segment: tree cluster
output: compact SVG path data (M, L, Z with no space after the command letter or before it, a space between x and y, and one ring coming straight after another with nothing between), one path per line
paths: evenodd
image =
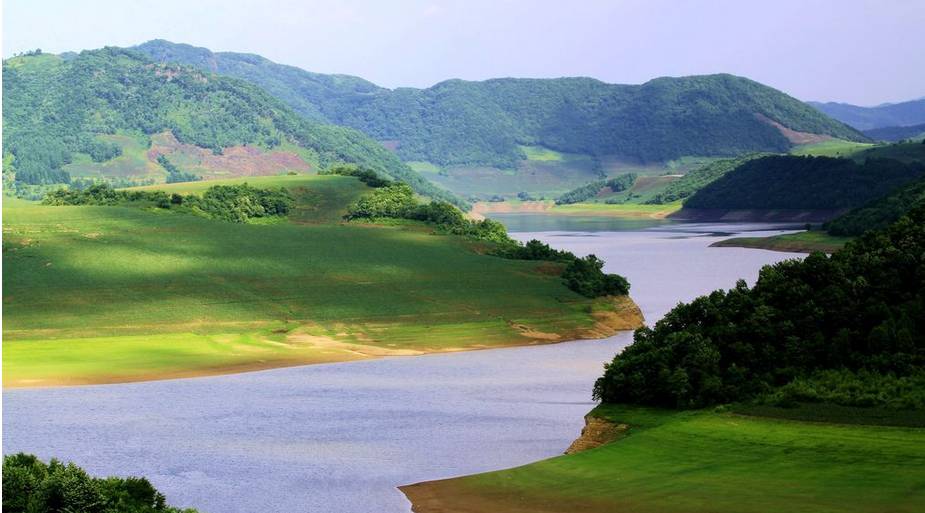
M119 190L114 189L107 183L97 183L85 189L61 189L48 193L42 203L48 205L88 205L111 206L122 205L153 206L165 209L172 209L212 219L216 219L245 224L249 219L265 217L285 217L292 208L294 201L289 192L283 188L257 189L246 184L236 185L218 185L210 187L201 196L193 195L169 194L163 191Z
M47 463L30 454L20 453L3 457L2 481L3 499L2 509L4 513L72 512L89 513L195 513L195 510L174 508L166 504L164 495L157 491L147 479L135 477L122 478L116 477L100 478L92 477L74 463L65 464L54 459Z
M869 232L831 256L815 252L802 261L790 260L763 268L753 288L741 281L730 291L718 291L677 306L651 328L637 329L633 344L615 357L594 385L594 396L604 401L684 408L751 400L776 393L806 398L816 394L820 400L839 394L853 396L841 402L874 402L890 406L891 398L869 394L871 376L912 377L920 382L925 368L925 207L919 207L886 229ZM836 380L825 371L838 371ZM818 392L805 392L815 386Z

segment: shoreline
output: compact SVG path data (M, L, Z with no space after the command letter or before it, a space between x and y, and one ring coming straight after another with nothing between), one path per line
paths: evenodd
M833 253L841 248L853 238L849 237L841 237L831 236L823 232L811 231L803 231L795 233L791 233L766 237L735 237L715 242L709 247L730 247L767 250L771 251L808 254L818 251L829 254Z
M513 322L508 324L524 339L490 344L476 344L417 349L409 347L394 347L338 341L328 337L317 336L293 330L292 341L302 347L318 351L302 356L291 356L230 362L226 364L208 365L196 368L178 368L119 375L97 375L90 377L73 376L37 379L4 380L3 389L38 389L134 383L179 379L202 378L301 366L373 360L388 357L404 357L555 344L575 341L603 339L624 331L631 331L643 325L643 315L637 304L628 296L610 297L614 310L594 312L590 314L594 322L590 326L563 333L553 333L541 332ZM10 374L5 371L4 378Z
M652 205L634 204L623 204L611 205L599 203L580 203L564 205L556 205L554 201L548 200L537 201L499 202L491 202L481 201L474 204L468 215L474 219L482 219L491 214L528 214L574 216L602 217L624 219L668 219L681 208L679 204Z

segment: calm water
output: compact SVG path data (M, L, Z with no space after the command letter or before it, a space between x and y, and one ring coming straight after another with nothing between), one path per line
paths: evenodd
M544 346L301 367L227 376L133 384L3 391L3 452L23 451L75 461L97 475L146 475L166 494L171 503L213 513L292 512L409 512L409 505L396 485L514 466L560 454L579 433L583 415L591 408L590 387L606 360L631 341L628 333L608 339ZM515 233L519 239L539 238L579 254L594 253L606 260L609 269L629 276L633 295L651 322L679 302L719 287L731 287L738 277L754 280L761 265L800 255L731 248L707 248L724 234L766 226L662 224L639 231Z

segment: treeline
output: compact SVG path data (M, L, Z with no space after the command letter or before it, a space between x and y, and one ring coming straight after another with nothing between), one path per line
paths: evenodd
M789 156L768 156L747 161L704 187L687 199L684 207L704 209L837 209L857 207L873 199L887 195L901 186L925 175L925 165L919 162L905 163L890 159L868 159L862 163L840 158Z
M555 200L557 205L579 203L592 198L597 195L606 187L610 189L614 193L626 190L633 186L637 178L636 173L630 173L617 176L608 180L600 180L589 183L572 190L564 194Z
M674 308L652 328L637 329L633 343L614 358L594 385L594 396L604 401L681 408L695 408L718 404L756 400L787 405L795 401L831 401L848 406L923 407L921 385L925 377L925 207L919 207L886 229L869 232L831 256L815 252L802 261L790 260L763 268L753 288L741 281L730 291L719 290Z
M33 455L19 453L12 455L5 455L3 459L2 486L3 492L2 509L4 513L174 513L197 513L192 509L181 509L167 505L165 498L147 479L136 477L122 478L118 477L98 478L90 476L84 470L73 463L66 464L54 459L47 464Z
M257 189L246 184L236 185L218 185L209 187L201 196L193 195L169 194L163 191L117 190L105 183L99 183L82 190L78 189L59 189L46 195L43 204L48 205L96 205L100 206L135 205L152 206L165 209L172 209L208 218L238 223L245 223L252 218L273 217L285 217L292 208L294 201L287 189L281 188Z
M412 220L426 223L434 227L437 232L457 235L494 244L493 255L508 259L549 261L563 264L562 278L566 286L577 293L590 298L611 295L627 295L630 286L624 277L603 272L604 262L593 255L580 258L569 252L556 250L534 239L523 245L510 238L502 224L490 219L477 221L466 219L462 212L453 205L443 202L419 203L410 187L402 183L391 183L363 196L349 207L345 218L349 220L365 219L370 220L387 218Z

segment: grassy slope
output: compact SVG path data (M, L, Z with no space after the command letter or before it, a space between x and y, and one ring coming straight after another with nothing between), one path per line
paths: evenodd
M736 237L716 242L711 246L718 247L738 247L773 250L774 251L810 253L816 251L831 253L843 247L853 237L842 237L830 235L826 232L816 231L805 231L803 232L766 237Z
M4 277L3 386L26 386L143 380L398 354L533 343L552 341L542 333L558 333L562 338L600 335L592 312L613 309L604 302L587 300L568 290L542 263L506 260L478 255L465 240L431 234L423 228L331 224L349 199L363 191L355 179L342 177L286 176L250 179L251 185L288 185L302 198L339 197L339 204L317 209L301 208L293 217L303 224L239 225L161 211L119 207L46 207L19 201L4 202ZM168 190L193 192L218 182L171 185Z
M417 513L456 513L486 511L501 513L546 513L567 511L639 513L724 512L915 512L925 510L925 429L807 423L702 411L676 412L606 405L593 413L632 427L625 438L582 453L554 458L513 469L430 483L404 488L415 504Z
M858 152L875 146L874 144L836 139L832 139L826 141L796 146L789 152L794 155L809 156L846 157L851 156Z

